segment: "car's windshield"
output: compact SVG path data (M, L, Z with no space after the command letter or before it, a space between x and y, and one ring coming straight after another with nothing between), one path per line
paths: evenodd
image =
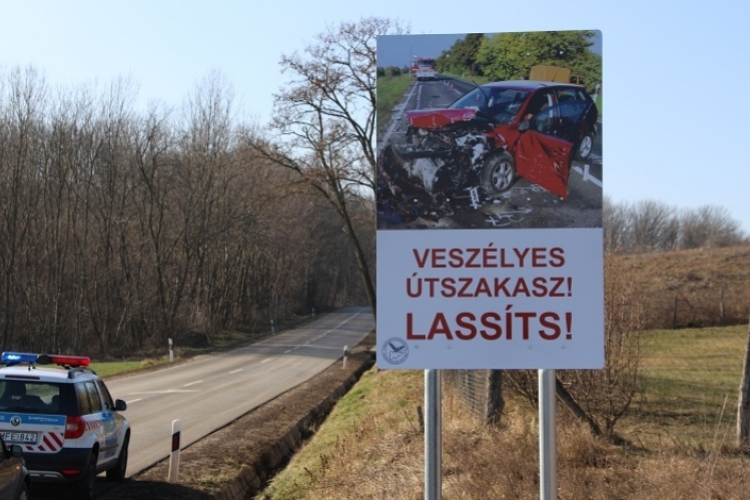
M503 124L511 123L518 113L530 92L522 90L498 87L477 87L453 103L449 107L454 109L463 108L471 108L492 116L494 119Z

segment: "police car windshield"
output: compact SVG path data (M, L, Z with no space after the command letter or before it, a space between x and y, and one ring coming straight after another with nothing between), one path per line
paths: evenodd
M34 381L12 380L0 380L0 412L4 411L34 413L57 414L63 413L60 403L61 384L49 383Z

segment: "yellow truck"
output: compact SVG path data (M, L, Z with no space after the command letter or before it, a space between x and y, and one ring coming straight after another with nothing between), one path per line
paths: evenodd
M571 75L570 69L561 67L542 65L537 65L532 67L530 71L529 80L540 81L548 81L566 83L583 84L581 77L577 75Z

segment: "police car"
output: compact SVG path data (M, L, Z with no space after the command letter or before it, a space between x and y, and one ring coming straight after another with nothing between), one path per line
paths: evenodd
M7 445L21 445L32 481L72 483L77 499L87 500L92 497L96 474L105 471L108 480L118 481L124 479L127 465L130 430L127 420L118 413L126 409L126 403L122 400L114 401L101 378L89 367L90 359L86 357L4 352L0 358L0 387L0 434Z

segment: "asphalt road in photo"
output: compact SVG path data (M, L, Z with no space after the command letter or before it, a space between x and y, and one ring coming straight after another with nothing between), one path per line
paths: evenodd
M568 185L568 199L564 201L551 193L522 178L518 179L512 187L491 203L477 209L466 206L453 206L455 213L442 217L440 221L426 221L422 219L416 222L416 227L452 227L477 228L510 227L514 228L533 227L601 227L602 177L602 123L600 119L592 151L587 161L573 160ZM406 112L415 109L444 108L475 87L472 83L442 76L435 80L414 81L400 104L393 110L391 122L380 128L381 142L378 149L381 153L386 144L404 143L407 127Z

